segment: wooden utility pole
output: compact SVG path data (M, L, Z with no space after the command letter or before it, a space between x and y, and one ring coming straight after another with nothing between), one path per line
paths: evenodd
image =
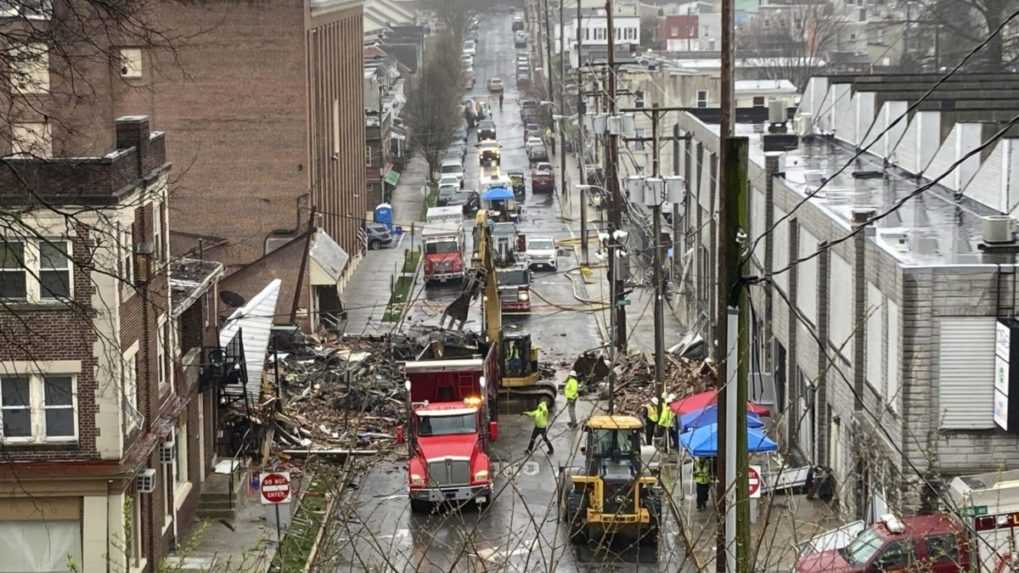
M544 6L545 39L546 51L546 60L545 71L547 78L548 101L550 102L549 113L554 109L550 106L554 103L552 71L551 32L549 21L549 13L548 0L543 0Z
M583 71L582 47L583 47L582 0L576 0L576 50L577 58L576 62L577 80L577 142L578 180L581 185L586 185L586 175L585 171L586 155L584 144L584 120ZM583 267L589 266L589 250L587 232L587 190L581 186L580 197L581 251Z
M618 171L618 135L609 133L606 154L606 179L609 198L608 215L610 241L615 242L614 232L622 229L622 212L624 204L620 193ZM627 328L625 307L620 305L617 299L625 289L618 267L618 262L614 257L610 257L610 277L614 285L612 290L611 313L614 317L615 343L617 350L625 355L627 346ZM616 91L614 5L613 0L606 0L608 48L608 112L610 117L617 114Z
M659 197L657 203L652 206L653 228L652 244L654 259L654 334L656 395L659 399L662 408L668 407L665 398L664 356L665 352L664 335L664 301L663 262L661 238L661 202L663 198ZM660 168L659 145L659 123L661 114L658 101L652 103L652 177L657 178L661 177ZM666 434L665 438L668 445L670 437ZM666 450L672 449L667 445Z
M566 79L565 68L565 21L564 17L565 11L565 0L560 0L559 5L559 57L560 61L559 90L560 100L559 98L560 118L557 124L557 134L559 138L560 156L560 199L569 202L568 195L566 167L566 142L564 126L566 121L567 109L565 95L565 83Z

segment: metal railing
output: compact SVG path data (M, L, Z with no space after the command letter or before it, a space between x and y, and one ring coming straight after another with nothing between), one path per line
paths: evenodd
M248 438L251 433L250 425L242 436L238 447L234 454L230 459L230 470L228 476L228 505L230 510L234 509L235 484L237 475L242 466L237 460L247 454Z

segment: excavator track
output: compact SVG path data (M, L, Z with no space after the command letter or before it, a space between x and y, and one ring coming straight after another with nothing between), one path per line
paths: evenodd
M498 393L498 413L517 414L535 408L539 401L545 400L552 410L554 406L557 390L555 384L549 381L539 381L532 385L517 387L505 387L500 389Z

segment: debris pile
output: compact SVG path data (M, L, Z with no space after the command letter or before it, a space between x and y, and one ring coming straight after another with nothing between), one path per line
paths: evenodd
M616 375L615 390L615 405L621 412L638 413L642 411L647 402L655 393L655 366L652 358L642 353L628 355L618 360L614 370ZM716 374L711 364L705 361L697 361L665 355L665 395L672 394L678 399L688 395L704 391L716 385Z

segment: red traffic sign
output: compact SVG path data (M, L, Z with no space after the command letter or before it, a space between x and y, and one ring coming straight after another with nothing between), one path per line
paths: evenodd
M748 466L748 489L750 498L759 498L761 495L762 483L760 466Z
M279 504L290 503L291 499L291 484L289 472L261 472L260 483L261 503L274 505Z

